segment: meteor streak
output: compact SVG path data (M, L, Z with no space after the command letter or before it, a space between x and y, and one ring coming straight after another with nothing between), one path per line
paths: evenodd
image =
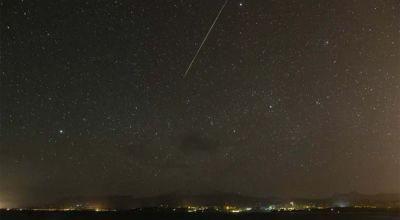
M219 17L229 0L226 0L225 2L219 11L211 26L208 31L200 46L195 54L195 55L190 63L183 76L183 78L185 78L190 70L198 55L206 41L207 41L208 37L216 23Z

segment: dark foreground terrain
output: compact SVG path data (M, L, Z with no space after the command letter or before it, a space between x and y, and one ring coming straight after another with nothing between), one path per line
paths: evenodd
M142 219L157 220L198 220L202 219L211 220L219 220L223 219L230 220L252 219L257 220L326 220L400 220L400 212L396 211L367 211L347 212L286 212L264 213L242 213L238 214L218 213L144 213L127 211L115 212L74 211L67 212L57 211L53 211L49 212L45 211L0 211L0 220L20 220L24 219L51 220L130 220Z

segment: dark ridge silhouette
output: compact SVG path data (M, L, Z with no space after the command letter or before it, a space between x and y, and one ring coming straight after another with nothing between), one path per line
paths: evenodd
M358 205L392 206L395 205L400 206L400 194L382 194L368 195L354 192L345 194L337 194L328 198L314 199L309 199L305 198L299 199L286 199L274 197L263 198L257 197L245 196L237 194L219 192L219 193L198 194L184 193L177 192L153 197L138 198L133 196L109 196L87 197L75 197L63 199L50 204L45 205L39 208L89 208L87 209L102 208L124 210L133 209L143 207L168 207L191 206L222 206L226 205L246 207L256 207L265 206L271 204L283 204L292 201L296 203L307 203L311 202L315 204L333 207L344 207Z

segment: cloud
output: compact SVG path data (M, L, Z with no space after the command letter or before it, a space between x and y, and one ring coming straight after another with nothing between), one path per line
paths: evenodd
M217 151L219 147L219 142L216 140L211 139L205 136L197 135L192 133L190 134L186 134L183 136L179 145L179 149L184 153L186 154L199 153L212 153Z

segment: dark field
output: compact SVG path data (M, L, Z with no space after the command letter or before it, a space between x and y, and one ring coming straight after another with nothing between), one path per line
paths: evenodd
M195 214L191 213L146 213L124 212L64 212L24 211L2 211L0 214L0 220L21 220L25 219L50 220L127 220L131 219L168 220L198 220L202 219L211 220L218 220L222 219L231 220L252 219L257 220L328 220L391 220L400 219L400 212L362 212L334 213L307 212L269 213L257 213L235 214L213 213L200 213Z

